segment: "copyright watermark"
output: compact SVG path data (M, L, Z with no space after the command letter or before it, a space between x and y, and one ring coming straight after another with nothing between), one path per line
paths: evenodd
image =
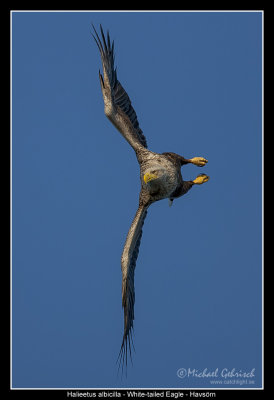
M244 370L233 368L232 369L226 368L209 370L208 368L201 370L193 368L181 368L177 370L177 376L182 379L192 378L203 379L208 379L210 384L215 385L219 385L223 384L227 385L231 384L236 385L250 385L255 384L255 368L248 370Z

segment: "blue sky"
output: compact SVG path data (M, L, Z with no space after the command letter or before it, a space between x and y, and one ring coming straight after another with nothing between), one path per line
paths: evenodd
M176 12L172 13L106 12L13 12L12 18L12 387L77 388L116 388L121 387L152 388L261 386L262 328L261 324L262 268L262 16L260 12ZM133 151L104 115L98 73L101 63L97 47L91 35L91 23L98 27L100 22L115 41L118 78L129 94L150 149L156 152L173 151L186 157L203 156L210 161L202 170L190 164L182 168L183 179L190 180L203 171L210 176L209 182L193 189L169 208L167 199L152 205L147 215L135 276L136 295L134 341L136 351L126 377L118 378L116 361L121 344L123 329L120 258L126 235L138 205L139 184L139 168ZM254 382L226 382L220 371L224 369L246 372L255 371ZM190 375L180 379L176 372L180 369L218 371L219 383L210 383L210 378L200 378Z

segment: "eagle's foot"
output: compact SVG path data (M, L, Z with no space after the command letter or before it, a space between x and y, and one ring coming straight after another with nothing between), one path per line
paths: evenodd
M208 176L204 174L199 174L193 181L194 184L202 184L208 181L209 180L209 176Z
M208 161L208 160L202 157L194 157L190 159L190 162L195 165L201 167L205 165Z

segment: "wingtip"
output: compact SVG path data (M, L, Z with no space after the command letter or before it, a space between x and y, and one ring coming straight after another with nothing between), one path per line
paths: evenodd
M98 34L95 27L93 23L91 22L92 27L95 34L98 39ZM92 32L92 34L95 39L95 36L93 34Z
M100 29L103 42L104 46L104 49L106 53L107 51L107 46L104 33L102 25L100 23Z
M101 54L101 48L100 43L101 45L99 37L95 28L93 24L92 25L92 26L94 30L95 35L91 32L91 34L93 37L97 45L100 52ZM96 35L96 37L94 36Z
M132 337L130 340L130 335L128 335L124 334L121 346L116 362L116 365L118 362L118 370L117 372L118 374L121 368L121 376L122 374L123 376L124 370L127 377L128 357L128 353L131 360L131 364L133 365L131 346L132 344L135 352L135 349L133 344Z

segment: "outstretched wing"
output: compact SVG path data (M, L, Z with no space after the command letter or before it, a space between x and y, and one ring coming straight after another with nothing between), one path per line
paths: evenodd
M96 37L93 35L100 52L103 69L104 79L99 71L100 82L105 106L104 109L106 115L115 126L134 149L135 151L142 147L147 147L146 139L141 129L140 129L136 113L131 104L130 98L120 83L117 79L116 67L114 70L114 41L110 42L109 34L107 31L107 41L106 39L101 24L100 26L102 41L100 39L93 25L93 27Z
M122 305L124 309L124 333L121 347L118 359L119 359L119 368L122 361L122 365L127 364L128 349L131 357L132 334L134 315L134 304L135 300L134 281L134 273L142 235L142 229L147 213L148 206L139 205L138 209L135 216L128 233L124 247L121 260L122 276Z

